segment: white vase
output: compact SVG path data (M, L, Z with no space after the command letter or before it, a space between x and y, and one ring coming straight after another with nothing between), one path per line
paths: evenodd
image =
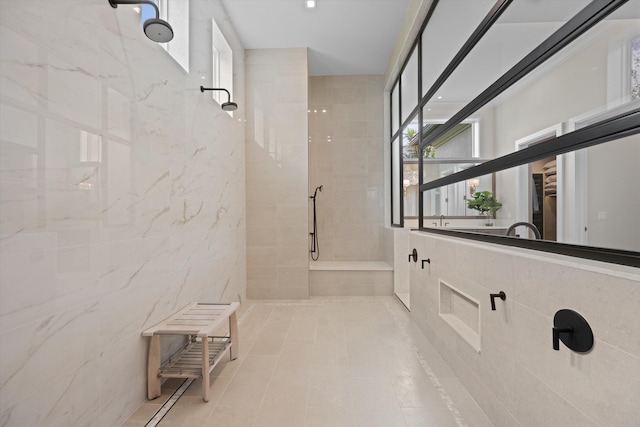
M490 212L485 212L483 213L486 218L486 221L485 226L493 226L493 214Z

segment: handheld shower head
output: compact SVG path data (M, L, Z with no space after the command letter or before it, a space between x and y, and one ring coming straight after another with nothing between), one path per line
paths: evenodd
M316 196L318 191L322 192L323 186L321 185L317 187L316 186L314 193L314 195L309 197L311 199L315 200Z

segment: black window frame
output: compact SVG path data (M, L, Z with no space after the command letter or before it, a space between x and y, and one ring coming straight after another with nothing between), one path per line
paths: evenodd
M640 268L640 252L561 243L441 229L425 228L423 222L423 193L429 190L535 161L544 158L566 153L640 133L640 107L603 120L586 127L550 140L498 158L446 177L423 183L422 160L423 149L488 103L627 2L629 0L593 0L503 75L427 137L423 139L420 125L419 166L419 211L418 230L424 232L571 256ZM512 2L512 0L498 0L486 16L417 105L419 120L422 124L422 109ZM430 9L411 49L419 48L419 63L418 86L421 94L421 64L421 40L424 29L438 4L435 0ZM406 58L396 83L400 85L400 75L411 55ZM398 133L408 124L400 123ZM402 159L400 155L400 174L403 170ZM392 131L392 138L402 136ZM410 114L407 123L416 115Z

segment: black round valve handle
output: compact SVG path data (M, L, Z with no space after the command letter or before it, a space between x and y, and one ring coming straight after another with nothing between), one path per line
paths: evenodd
M587 352L593 347L594 341L593 333L590 326L584 317L575 311L570 309L561 309L554 316L554 324L552 332L553 346L553 350L559 350L559 342L561 341L571 350L582 353Z

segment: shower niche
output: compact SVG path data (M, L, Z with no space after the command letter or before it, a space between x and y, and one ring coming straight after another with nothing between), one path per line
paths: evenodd
M481 350L480 342L480 302L460 290L441 280L439 282L439 316L465 341L479 354Z

